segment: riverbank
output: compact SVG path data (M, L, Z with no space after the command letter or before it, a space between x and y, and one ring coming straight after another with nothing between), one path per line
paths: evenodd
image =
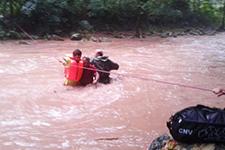
M91 31L85 30L77 31L69 33L60 33L62 32L57 33L41 35L35 34L37 35L30 34L23 30L13 31L1 31L0 34L0 40L4 40L15 39L20 40L33 39L31 40L43 39L61 41L65 38L69 38L72 40L91 40L95 42L98 42L105 41L105 39L98 39L99 36L104 37L110 37L122 39L123 38L138 38L155 37L159 37L164 38L173 37L175 38L181 36L190 35L197 36L210 35L214 35L220 32L223 32L223 30L219 30L215 28L211 27L178 27L174 28L170 27L161 27L153 26L149 28L148 29L148 30L136 32L131 30L127 31L116 31L118 30L112 31Z

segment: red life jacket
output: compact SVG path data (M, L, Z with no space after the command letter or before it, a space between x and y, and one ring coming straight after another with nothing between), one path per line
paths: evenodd
M79 61L78 64L75 60L71 59L71 61L68 67L67 65L64 69L65 76L67 80L75 81L79 81L81 79L83 72L83 61Z

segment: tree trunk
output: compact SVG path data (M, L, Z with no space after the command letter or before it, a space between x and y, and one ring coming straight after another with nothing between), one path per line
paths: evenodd
M13 0L9 0L10 13L10 16L12 16L14 11L13 10Z
M136 21L135 30L136 31L135 36L139 38L144 38L143 34L143 30L144 18L145 13L141 6L145 4L144 3L143 1L140 1L138 5L139 5L138 8Z
M136 20L135 31L136 31L135 36L139 38L143 37L142 36L142 32L141 29L142 31L141 26L141 19L140 15L138 15Z
M225 20L225 0L224 0L223 9L223 16L222 23L222 27L224 30Z
M223 7L223 16L222 20L221 25L218 30L220 31L224 31L225 29L225 0L224 0Z
M3 3L3 16L6 16L7 14L6 10L7 12L7 0L4 0Z

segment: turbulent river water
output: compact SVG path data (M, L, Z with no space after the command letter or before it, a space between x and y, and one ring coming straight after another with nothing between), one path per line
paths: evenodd
M7 150L109 150L142 150L147 148L153 139L162 134L168 132L166 122L173 113L186 107L201 104L221 108L225 107L225 96L217 97L210 91L196 89L190 87L196 87L206 89L212 89L216 87L225 87L225 33L220 33L214 36L184 36L176 38L165 38L153 37L142 39L119 39L109 38L108 42L74 41L67 39L64 41L29 41L30 45L19 44L18 41L6 41L0 42L0 150ZM65 54L70 53L76 48L80 48L83 52L83 56L93 56L96 49L101 49L114 61L118 63L120 67L118 71L113 71L111 75L113 79L111 84L106 85L100 84L83 87L67 87L63 86L63 66L56 60ZM187 85L182 86L176 84Z

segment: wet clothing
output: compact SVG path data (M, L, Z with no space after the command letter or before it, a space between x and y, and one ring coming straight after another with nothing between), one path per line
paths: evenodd
M83 72L83 62L81 61L77 62L72 58L66 58L65 61L64 68L65 80L64 85L68 85L73 86L77 85L77 84L80 80L82 76Z
M106 56L98 56L94 58L91 61L92 65L93 63L95 67L99 70L107 71L108 72L112 70L117 70L119 69L119 65L116 63L112 61ZM98 82L103 83L105 84L110 83L110 76L109 78L110 73L107 73L98 71L99 73L99 77Z
M74 86L78 85L78 82L76 81L65 79L64 84L66 86Z
M87 67L83 69L83 74L79 82L79 85L86 86L88 84L93 83L94 78L96 73L96 69L94 65L90 64L87 66L83 66L85 67ZM88 68L90 69L87 69Z

